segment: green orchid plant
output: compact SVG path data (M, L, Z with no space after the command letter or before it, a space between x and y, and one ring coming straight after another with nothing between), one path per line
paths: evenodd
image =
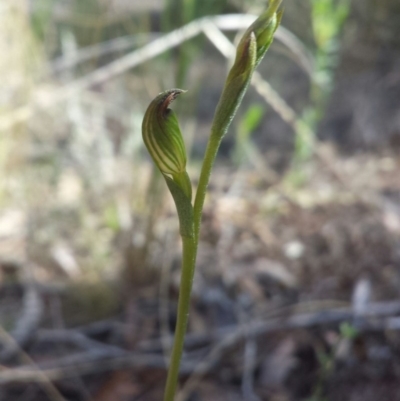
M273 40L274 34L280 23L282 15L280 7L282 0L270 0L267 10L247 29L237 47L236 58L226 80L223 91L215 112L210 135L193 204L192 203L192 185L186 169L187 156L184 142L176 115L168 106L181 94L186 92L180 89L172 89L158 95L150 104L145 114L142 126L142 133L144 142L155 164L164 177L175 203L178 215L183 247L182 262L182 269L175 335L174 340L164 396L164 401L173 401L176 390L188 319L191 292L197 252L201 219L204 202L211 172L220 144L234 117L250 82L253 72L264 56Z

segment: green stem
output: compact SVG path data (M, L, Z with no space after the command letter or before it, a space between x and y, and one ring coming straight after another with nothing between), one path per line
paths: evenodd
M180 361L182 356L185 336L189 314L190 300L198 246L199 233L203 207L212 168L222 139L220 135L214 135L212 130L205 154L200 176L193 211L194 237L182 236L183 251L182 266L182 271L178 304L177 320L171 357L166 386L164 394L164 401L174 401L179 374ZM184 223L184 219L180 218L182 226Z
M198 187L196 193L193 211L194 225L194 231L196 246L196 256L197 254L197 248L199 237L200 228L203 208L208 186L212 168L222 139L220 135L215 135L212 130L208 143L205 154L199 179Z
M183 250L182 271L178 304L177 320L173 346L164 397L164 401L174 401L174 397L176 390L178 380L180 363L183 351L185 333L186 333L189 312L191 292L198 245L199 232L203 207L210 175L211 171L221 140L216 138L216 135L211 134L205 155L202 168L193 211L194 231L194 236L188 237L182 235ZM182 226L185 219L181 218Z
M186 332L189 310L191 291L198 246L202 212L212 168L221 142L231 123L241 102L248 83L242 87L236 98L227 105L226 95L230 90L225 88L215 114L207 147L204 158L193 208L193 216L183 212L182 207L187 205L186 201L180 197L176 197L176 193L170 181L167 181L175 200L179 216L181 229L181 233L186 233L191 235L189 236L182 235L183 247L183 261L182 272L178 305L178 314L174 342L168 374L166 388L164 395L164 401L173 401L176 389L178 379L180 362L183 350L184 338ZM248 80L252 76L250 72Z
M183 351L184 340L187 327L190 303L190 299L195 266L197 243L196 238L182 236L183 250L182 268L178 306L177 319L173 346L164 397L164 401L174 401L175 394L178 380L180 363Z

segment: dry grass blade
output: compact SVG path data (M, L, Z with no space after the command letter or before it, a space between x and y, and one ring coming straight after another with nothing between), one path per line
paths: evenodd
M18 319L10 337L14 341L6 341L7 345L0 353L0 360L7 360L12 357L20 351L21 347L25 345L31 338L34 334L39 325L43 312L44 307L43 302L34 284L29 284L25 290L23 301L23 305L22 312Z
M251 84L264 99L280 116L288 124L296 131L299 124L303 124L295 112L286 102L271 86L261 75L258 71L254 71ZM211 42L221 53L225 58L232 58L235 54L235 47L232 43L221 31L217 25L210 20L206 20L203 25L203 31L206 36ZM279 32L281 27L276 31Z
M37 366L35 362L31 358L31 357L22 350L12 336L10 336L0 325L0 337L12 348L17 350L23 360L35 369L32 371L37 378L37 382L41 383L43 389L47 394L52 401L67 401L54 385L48 375L39 368ZM11 379L18 376L13 374L15 373L14 369L8 369L3 371L1 374L9 375Z
M246 28L255 20L255 16L243 15L227 15L212 18L208 17L193 21L183 27L171 32L132 52L68 84L61 88L50 91L39 89L33 94L31 103L24 106L5 115L0 118L0 130L5 130L9 129L16 124L26 121L33 116L37 108L42 109L51 107L78 92L89 88L94 85L98 85L139 65L171 49L196 36L203 31L209 22L211 22L221 29L230 30L236 30ZM291 41L287 40L287 32L280 33L283 28L279 27L276 34L277 38L287 45L293 46L293 36ZM296 42L294 49L303 54L303 58L307 58L306 52L300 42Z

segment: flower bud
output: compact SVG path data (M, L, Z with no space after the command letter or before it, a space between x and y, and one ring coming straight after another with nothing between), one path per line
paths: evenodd
M189 199L191 199L191 183L186 171L186 163L187 159L185 146L177 118L174 112L168 107L177 96L185 91L178 89L171 89L158 95L150 104L145 114L142 125L142 134L144 142L155 164L164 175L173 179L178 185Z
M216 109L212 130L212 134L221 139L225 134L239 105L250 82L254 68L256 56L256 42L254 34L251 33L247 39L243 42L241 47L237 51L235 61L229 73L220 99Z
M260 63L273 40L273 36L281 21L283 11L278 9L282 1L283 0L270 0L268 8L246 31L241 41L238 46L238 51L248 39L252 33L255 35L257 48L255 68Z
M215 114L212 130L212 134L217 140L221 140L227 130L249 84L253 73L255 69L265 54L272 42L274 34L280 23L283 12L278 10L282 0L270 0L268 9L246 30L237 48L235 61L229 73L219 102Z

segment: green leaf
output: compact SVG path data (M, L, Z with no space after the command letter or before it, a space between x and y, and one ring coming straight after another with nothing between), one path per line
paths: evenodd
M342 337L349 339L355 339L359 334L358 330L351 324L347 322L344 322L340 324L340 333Z
M244 141L248 140L249 135L258 127L261 122L262 118L264 114L264 107L260 104L252 104L248 109L242 118L240 122L238 131L239 133L240 140Z
M193 208L190 200L180 186L173 180L165 175L165 179L167 184L175 203L178 214L180 226L180 233L182 237L192 238L194 237L193 214Z

